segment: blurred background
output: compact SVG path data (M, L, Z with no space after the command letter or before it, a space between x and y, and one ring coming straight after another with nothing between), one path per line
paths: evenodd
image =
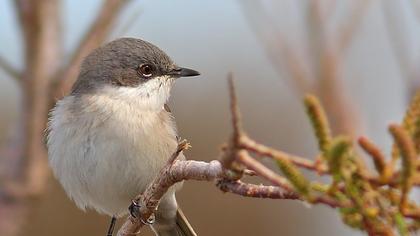
M279 1L233 0L196 1L190 0L168 1L134 0L60 0L5 0L0 3L0 235L105 235L110 219L92 211L82 212L69 200L48 169L42 138L48 111L57 99L66 94L77 75L80 60L92 49L105 42L121 37L137 37L153 43L165 51L180 65L196 69L203 74L200 78L187 78L177 81L170 104L178 125L180 136L189 140L194 147L185 154L191 159L208 160L218 158L220 147L227 139L230 131L226 76L230 72L234 73L240 105L244 118L244 126L250 136L261 142L288 152L312 158L317 155L316 143L301 103L303 94L310 92L320 97L331 119L335 133L344 133L352 136L367 135L389 154L391 141L386 128L389 122L401 120L411 95L420 84L420 0L385 1L365 0L283 0ZM297 201L252 199L222 193L211 183L190 181L184 184L184 189L178 195L178 201L199 235L360 235L344 225L335 211L323 206L308 207ZM148 229L140 235L152 235Z

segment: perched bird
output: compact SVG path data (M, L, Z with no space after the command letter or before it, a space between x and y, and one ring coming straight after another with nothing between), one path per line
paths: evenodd
M49 162L54 174L70 198L82 209L90 208L113 217L112 224L115 223L115 217L120 217L128 213L128 207L133 198L144 191L177 148L177 131L174 119L166 105L173 83L177 78L200 75L197 71L177 66L162 50L148 42L133 38L120 38L96 49L85 58L82 64L80 73L69 95L58 101L50 114L47 132L47 142ZM179 184L170 188L160 202L152 228L156 235L167 236L195 235L185 218L179 213L174 191L180 188ZM182 153L179 158L185 158ZM111 229L107 235L112 235Z

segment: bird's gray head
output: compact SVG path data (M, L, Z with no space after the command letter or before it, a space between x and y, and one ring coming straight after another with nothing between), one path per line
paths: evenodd
M108 92L122 97L127 96L138 99L153 99L166 100L169 96L169 92L175 79L180 77L195 76L199 75L199 72L189 69L177 66L162 50L148 42L139 39L131 38L120 38L96 49L86 57L82 64L80 73L78 79L74 85L72 91L72 95L101 93Z

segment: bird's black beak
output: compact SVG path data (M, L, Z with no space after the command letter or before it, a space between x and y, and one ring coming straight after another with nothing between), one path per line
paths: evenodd
M197 76L201 74L197 71L191 69L179 67L177 67L167 74L179 77L188 77Z

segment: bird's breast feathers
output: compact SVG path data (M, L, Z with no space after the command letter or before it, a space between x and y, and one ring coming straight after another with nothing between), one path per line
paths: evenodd
M163 109L165 99L157 101L146 101L134 96L138 91L132 91L133 88L123 88L127 91L122 90L105 93L77 96L69 96L58 102L51 114L48 138L47 142L50 164L54 172L66 191L81 208L91 207L108 214L116 214L126 209L127 201L145 188L166 162L166 161L176 149L177 145L175 124L170 113ZM160 109L148 109L146 104L158 102L162 103Z

